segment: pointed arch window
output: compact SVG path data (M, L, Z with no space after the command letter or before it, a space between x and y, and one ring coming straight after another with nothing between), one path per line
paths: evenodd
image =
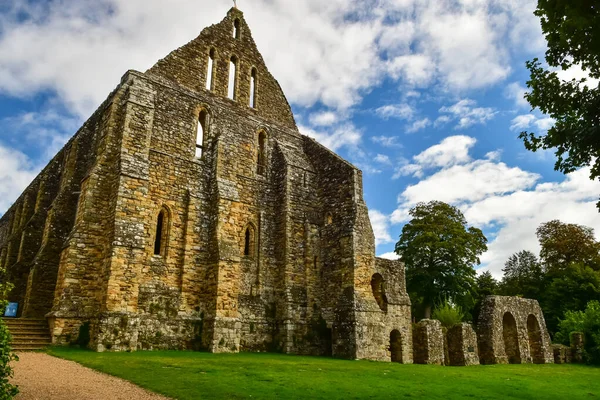
M202 158L205 148L205 143L207 131L208 114L206 110L201 110L199 114L197 125L196 150L195 154L196 158Z
M207 90L212 91L213 87L214 69L215 53L215 49L211 49L209 53L208 60L206 87Z
M166 253L166 248L168 240L169 218L169 214L167 209L164 206L159 213L156 222L156 228L154 246L154 255L164 257Z
M240 21L239 19L235 19L234 24L233 37L236 39L240 39Z
M266 134L264 131L260 131L258 137L258 143L257 166L257 173L264 176L266 168Z
M253 225L248 225L245 230L244 233L243 256L248 257L254 257L255 241L255 233Z
M253 68L251 72L250 83L250 89L249 106L252 108L256 108L256 84L257 72L256 68Z
M237 76L237 70L238 60L236 56L232 56L230 60L229 76L228 87L228 97L233 100L237 100L236 96Z

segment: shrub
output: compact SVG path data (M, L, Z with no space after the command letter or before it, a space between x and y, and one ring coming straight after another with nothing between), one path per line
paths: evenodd
M436 306L432 314L432 318L440 321L443 327L449 328L462 322L465 314L460 306L453 304L446 299L443 302Z
M584 332L584 341L585 350L584 357L588 363L600 364L600 302L596 301L590 301L587 305L585 311L569 311L565 312L565 318L559 322L559 331L556 336L557 340L565 344L569 344L570 334L573 332Z
M10 361L18 361L18 357L13 353L10 346L11 338L10 333L1 318L0 321L0 400L6 400L11 399L19 393L18 388L10 383L9 380L13 375L13 371L10 365ZM7 283L0 283L0 315L4 315L4 310L7 304L6 300L7 295L11 288L11 285ZM4 276L4 271L0 270L0 277Z

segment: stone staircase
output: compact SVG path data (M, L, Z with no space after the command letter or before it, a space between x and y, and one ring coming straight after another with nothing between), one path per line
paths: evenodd
M12 336L12 342L11 347L15 352L42 350L51 344L51 337L49 327L45 319L8 318L3 318L3 321L6 325Z

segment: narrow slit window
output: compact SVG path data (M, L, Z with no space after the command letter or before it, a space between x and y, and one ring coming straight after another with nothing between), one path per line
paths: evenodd
M250 256L251 254L251 233L250 228L247 228L245 234L244 256Z
M265 132L261 131L258 138L258 146L257 167L257 171L259 175L264 175L266 167L266 159L265 148L266 136Z
M203 154L205 145L206 130L207 124L207 112L204 110L202 110L199 115L197 126L196 149L196 153L195 151L196 158L201 158Z
M236 39L240 39L240 20L238 19L237 18L234 22L234 23L233 37Z
M250 93L249 106L252 108L256 108L256 78L257 72L255 68L253 68L251 73L250 84Z
M154 255L162 255L163 245L164 245L163 241L163 237L165 222L165 211L162 209L157 218L156 232L154 248Z
M229 76L228 89L228 97L233 100L236 100L236 96L235 92L237 75L237 59L234 55L230 60Z
M206 83L206 89L210 91L212 90L213 84L213 72L214 68L215 50L211 49L209 53L208 62L207 78Z

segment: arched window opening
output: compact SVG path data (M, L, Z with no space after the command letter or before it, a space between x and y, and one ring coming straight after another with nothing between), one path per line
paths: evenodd
M168 214L167 210L163 208L160 212L157 218L155 237L154 250L154 255L159 256L164 256L168 237Z
M229 76L228 87L228 97L233 100L236 100L237 72L237 65L238 61L236 57L232 56L230 60Z
M214 70L215 50L211 49L209 53L208 62L207 76L206 83L206 89L210 91L213 89L213 78Z
M314 257L313 266L316 271L318 268L318 256L316 256Z
M308 187L308 176L307 172L304 172L303 177L303 185L305 188Z
M266 134L264 131L260 131L258 138L258 144L257 167L257 173L260 175L264 175L266 168L266 152L265 148L266 142Z
M208 114L206 110L202 110L199 115L197 126L196 149L195 154L196 158L201 158L205 149L205 142L207 131Z
M383 277L378 273L377 273L372 276L371 285L373 294L376 301L382 311L387 312L387 306L388 302L385 294L384 281Z
M252 227L248 226L245 231L244 236L244 248L243 255L246 257L252 257L254 254L254 231Z
M250 93L249 106L252 108L256 108L256 80L257 72L255 68L253 68L251 72L250 83Z
M234 26L233 37L236 39L240 39L240 20L238 19L237 18L234 22Z

